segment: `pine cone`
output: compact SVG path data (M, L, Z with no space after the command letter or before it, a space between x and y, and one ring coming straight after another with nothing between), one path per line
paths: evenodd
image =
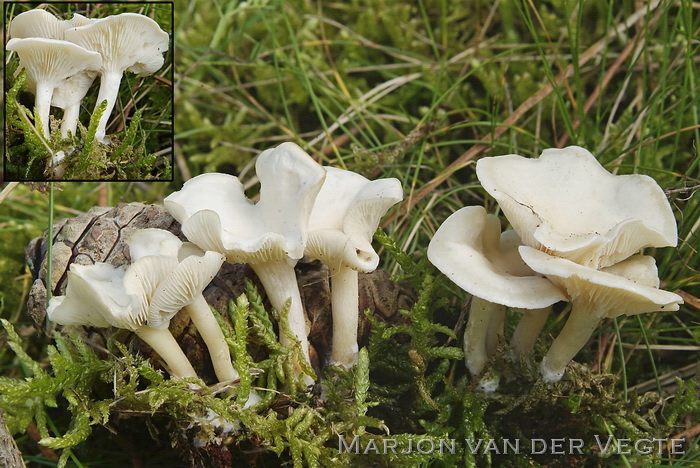
M53 226L54 240L52 251L52 296L65 294L68 267L72 263L87 264L106 262L118 266L130 263L131 259L125 239L132 230L147 228L159 228L168 230L184 240L179 223L172 218L162 206L131 203L113 207L96 207L78 217L60 220ZM328 270L321 262L303 258L296 267L302 297L310 326L309 337L315 359L314 366L318 367L329 352L332 331L331 304ZM387 272L379 270L369 274L360 274L360 310L369 309L378 319L392 322L401 321L404 317L398 313L398 309L409 309L415 300L415 294L407 285L390 281ZM225 264L204 292L205 299L227 319L227 305L245 291L245 278L253 280L264 299L264 290L250 267L242 264ZM28 312L39 329L43 329L46 315L47 234L42 237L33 239L25 249L27 262L35 279L28 300ZM170 328L200 376L207 382L216 381L204 344L186 313L179 313L172 319ZM112 329L85 328L85 339L98 349L103 348ZM369 321L361 313L359 331L359 346L366 344L369 334ZM147 345L139 342L140 351L153 358L153 353Z

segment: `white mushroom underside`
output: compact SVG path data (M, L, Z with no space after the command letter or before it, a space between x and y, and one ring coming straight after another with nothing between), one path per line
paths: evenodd
M572 303L593 304L600 318L628 314L636 314L655 311L675 311L683 301L681 297L673 293L659 289L653 285L659 285L655 264L652 257L638 255L607 269L597 270L580 265L565 259L552 256L526 246L521 246L519 250L523 259L534 270L546 276L566 290Z
M549 280L535 275L525 276L516 276L512 273L522 273L527 272L518 256L509 251L517 247L509 233L500 245L500 223L495 216L487 215L483 207L465 207L452 214L440 227L429 244L428 257L433 264L453 282L466 291L489 302L515 307L534 309L546 307L565 298L562 292Z

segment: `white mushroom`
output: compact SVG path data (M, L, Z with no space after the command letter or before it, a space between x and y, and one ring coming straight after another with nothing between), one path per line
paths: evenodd
M163 65L164 59L162 55L169 47L169 35L153 20L143 15L131 13L125 13L105 18L86 25L65 30L66 39L88 49L99 52L103 58L101 70L101 83L96 105L98 106L106 100L107 106L99 122L96 137L99 142L109 143L105 136L107 123L116 102L123 73L128 71L142 75L152 74Z
M356 364L358 355L357 335L359 315L358 271L371 272L377 268L380 259L370 244L381 219L390 207L401 201L403 197L401 185L397 178L370 181L357 173L326 166L326 178L312 209L309 224L309 235L305 254L319 259L329 267L331 284L333 324L333 333L331 351L331 363L349 368Z
M572 146L562 149L546 149L538 159L530 159L515 155L482 158L477 164L477 175L483 186L497 201L507 217L526 245L595 269L612 265L627 258L642 248L649 246L676 246L676 224L671 208L662 190L652 178L642 175L614 176L604 169L592 154L580 147Z
M149 299L155 293L159 283L177 266L177 260L173 259L169 262L154 261L154 257L145 257L127 267L115 267L111 264L99 263L92 265L71 264L68 274L68 282L65 296L53 296L50 300L47 313L50 320L63 325L84 325L100 327L112 326L131 330L152 347L166 363L171 374L176 377L196 377L196 373L167 327L170 317L161 317L160 327L156 328L146 325Z
M226 174L212 173L200 175L186 182L181 190L170 195L164 201L165 208L182 224L182 230L189 240L205 250L222 252L230 263L249 263L262 283L273 307L282 311L287 301L291 300L288 317L288 326L301 345L304 359L309 360L308 335L303 307L293 266L303 255L307 238L309 213L326 175L324 169L294 143L284 143L260 154L256 162L256 171L261 185L259 202L254 204L245 196L243 187L238 178ZM284 333L280 333L280 341L287 346L292 345ZM300 375L303 371L297 361L295 368ZM310 377L304 376L306 383L312 383Z
M506 306L533 310L534 317L546 315L551 305L566 298L560 289L547 279L538 276L523 263L516 251L521 241L513 231L501 232L500 222L496 216L487 214L483 206L464 207L449 216L436 232L428 247L428 258L440 271L461 288L473 295L469 318L464 337L466 364L472 375L480 374L502 331L503 318ZM533 330L529 337L524 336L524 330L520 332L521 337L516 342L521 352L528 352L542 325L535 321L529 328ZM484 382L485 390L495 389L494 382Z
M7 50L16 51L20 58L20 64L26 70L28 78L35 86L35 107L41 123L44 136L49 138L49 119L50 107L54 90L69 78L85 70L99 70L102 63L102 59L99 53L87 50L75 44L65 41L41 38L25 38L23 39L11 39L6 45Z
M675 311L683 301L681 297L673 293L658 289L659 281L654 259L648 256L638 255L612 266L598 270L577 264L566 259L555 257L526 246L522 246L518 249L524 261L536 272L546 275L551 281L565 289L572 305L571 313L564 327L552 344L542 362L541 369L545 381L551 382L560 380L567 365L586 343L603 318L611 318L625 314L629 315L655 311Z
M17 15L10 23L10 38L24 38L37 37L51 39L64 40L64 33L67 28L82 26L98 21L76 13L71 20L60 20L43 9L33 9ZM51 106L58 107L64 110L61 128L62 137L67 138L70 131L75 136L79 114L80 104L97 75L97 71L92 69L79 72L67 78L54 89L51 101ZM57 155L54 155L54 175L63 174L63 166L58 164ZM28 88L31 93L36 95L36 84L30 75L27 81Z
M230 381L240 378L232 365L230 352L223 333L202 294L203 290L219 269L224 260L223 254L213 252L204 252L190 244L186 246L171 232L160 229L143 229L132 232L127 242L133 262L146 257L177 259L179 263L172 273L159 283L158 290L151 299L149 307L149 324L156 326L161 320L162 313L168 315L183 308L190 317L209 350L215 372L219 381Z

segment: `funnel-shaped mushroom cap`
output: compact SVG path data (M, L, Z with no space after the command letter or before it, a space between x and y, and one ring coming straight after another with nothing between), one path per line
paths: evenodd
M16 51L20 58L21 66L27 70L27 75L35 84L44 83L49 85L53 88L57 86L67 78L85 70L100 70L102 59L99 53L87 50L75 44L66 41L40 38L26 38L24 39L11 39L6 45L7 50Z
M230 354L226 340L202 293L221 267L224 260L223 254L211 251L204 252L189 242L183 243L171 232L160 229L143 229L131 233L127 241L132 259L144 266L139 274L148 275L151 271L162 272L156 274L157 283L141 281L145 307L142 312L147 318L149 327L159 330L166 330L172 316L182 309L189 315L209 350L216 375L221 380L237 380L239 375L233 367Z
M482 158L477 164L477 175L483 186L498 202L506 216L525 244L595 269L615 264L647 246L675 246L677 239L676 223L670 206L662 190L652 178L642 175L615 176L606 171L591 153L580 147L571 146L563 149L546 149L538 159L530 159L515 155Z
M216 173L203 174L186 182L181 190L168 196L164 202L166 208L182 225L182 229L187 238L204 250L211 250L223 253L229 262L254 264L274 260L290 259L297 260L303 256L307 236L309 216L313 202L321 187L326 173L310 156L293 143L284 143L272 150L265 151L257 158L256 169L261 185L259 202L255 205L245 196L243 186L235 176Z
M309 224L309 239L307 245L306 254L320 259L327 264L344 264L356 270L366 272L373 271L378 266L379 258L370 243L381 219L389 208L403 199L402 187L398 179L393 178L370 181L357 173L332 167L326 167L326 178L312 209Z
M102 72L120 73L134 66L139 74L151 74L158 70L163 64L162 53L168 50L169 44L169 35L153 20L143 15L132 13L124 13L91 22L83 26L67 29L65 33L65 39L87 49L99 52L103 58Z
M140 298L143 305L142 313L146 314L149 326L158 329L167 328L170 320L178 311L199 297L221 267L225 257L220 253L209 251L205 253L188 245L183 253L184 244L174 234L165 230L152 228L138 230L131 233L127 241L133 262L126 275L125 284L129 284L136 295Z
M149 256L166 256L174 258L178 258L178 254L183 244L178 237L166 230L154 228L149 228L145 229L139 229L131 232L126 240L132 261L134 262L141 258Z
M102 327L113 326L133 331L153 348L166 362L173 376L184 377L196 376L196 373L173 337L167 329L172 314L156 325L166 324L158 329L146 324L149 300L161 293L163 280L177 268L177 258L146 256L127 267L117 268L110 264L100 263L85 266L72 264L68 273L68 284L65 296L52 297L49 304L48 313L49 319L64 325L86 325Z
M202 256L192 255L179 262L159 284L157 289L152 295L148 311L148 325L158 329L167 328L171 317L184 307L188 305L201 295L203 291L216 275L224 261L224 256L219 252L208 251ZM154 257L159 259L165 257Z
M566 290L571 302L575 304L580 302L590 304L599 318L611 318L625 314L630 315L656 311L675 311L683 301L681 297L673 293L658 289L659 282L655 263L652 257L640 255L634 256L613 266L599 270L583 266L565 259L549 255L527 246L522 246L518 249L524 261L535 271L545 275L552 281Z
M122 267L116 268L110 264L102 263L97 263L93 265L84 265L72 264L68 273L68 283L65 296L55 296L51 298L47 312L50 320L63 325L85 325L101 327L113 326L133 331L145 323L145 316L138 315L138 300L127 292L124 286L124 280L126 268Z
M519 238L511 230L500 235L500 222L496 216L487 214L484 208L479 206L464 207L452 214L438 229L428 247L428 258L440 271L461 288L473 295L495 304L528 309L544 308L566 298L562 291L547 279L537 276L523 263L516 250L521 244Z
M36 38L36 37L60 40L64 39L64 32L69 26L68 22L62 21L47 11L42 9L33 9L24 12L16 16L10 23L10 38Z

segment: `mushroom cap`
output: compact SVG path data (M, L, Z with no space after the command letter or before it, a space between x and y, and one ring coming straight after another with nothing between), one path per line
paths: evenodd
M85 16L75 13L71 20L60 20L46 10L38 8L23 12L15 17L10 24L10 38L29 38L36 37L60 40L64 40L65 30L89 24L99 20L85 17Z
M38 8L23 12L16 16L10 23L10 38L36 38L36 37L60 40L64 39L64 31L68 26L68 22L61 21L52 14L45 10Z
M114 326L131 330L135 330L145 322L145 316L138 316L137 299L128 293L124 287L125 267L118 267L105 263L98 263L91 265L81 265L73 263L68 272L68 282L65 295L51 297L47 313L50 320L63 325L84 325L100 327Z
M189 304L196 298L201 295L205 287L210 283L221 267L224 260L223 254L211 251L206 251L203 256L195 255L188 256L177 264L158 285L156 291L152 294L148 311L148 325L154 328L167 328L171 318L181 309ZM145 257L147 258L170 259L169 257ZM177 261L177 257L171 260Z
M158 316L153 325L150 321L149 313L153 298L161 288L163 283L178 266L177 258L162 256L146 256L133 261L126 269L123 280L125 293L134 298L133 306L134 314L138 319L139 324L159 329L167 328L170 320L179 309L174 311L168 310L169 313Z
M544 308L566 298L562 291L550 281L537 275L525 265L518 254L517 249L521 243L514 231L508 231L502 234L498 216L488 215L482 206L471 206L460 209L447 218L437 230L428 247L427 254L429 259L440 271L461 288L473 295L495 304L528 309Z
M130 256L133 262L147 256L166 256L174 258L178 258L178 254L183 244L179 238L169 231L163 229L151 228L133 230L128 236L126 242L129 247Z
M381 219L389 208L404 199L399 179L390 178L371 181L354 172L326 166L326 178L313 206L309 221L309 237L307 243L306 254L320 259L327 264L343 263L356 270L367 272L373 271L378 266L379 258L370 243Z
M66 41L40 38L26 38L24 39L11 39L6 45L7 50L16 51L20 58L21 66L27 70L27 76L35 83L46 83L54 88L68 78L84 70L100 70L102 59L99 53L87 50L75 44Z
M563 258L555 257L527 246L520 246L519 253L528 266L537 272L545 275L553 282L565 289L571 303L588 303L601 318L611 318L625 314L629 315L657 311L675 311L683 301L677 294L658 289L659 281L654 259L648 256L636 255L615 265L598 270L584 266Z
M132 233L127 241L133 261L129 266L115 267L110 264L100 263L85 265L72 264L68 273L68 284L65 296L56 296L51 299L48 311L50 319L64 325L88 325L102 327L113 326L134 331L144 325L158 329L165 329L174 315L197 297L215 276L225 258L221 253L196 251L189 245L185 250L189 255L181 261L177 258L183 243L170 232L158 229L145 229Z
M483 158L477 162L477 175L483 186L498 202L506 216L525 244L587 266L598 268L615 264L645 247L675 246L677 241L676 223L669 203L662 190L652 178L644 175L632 175L614 176L604 169L590 152L580 147L572 146L562 149L546 149L537 160L514 155Z
M67 25L66 29L88 25L100 20L96 18L89 18L75 12L71 20L64 21Z
M103 58L102 72L116 73L120 74L127 70L140 74L152 74L163 65L164 59L162 55L169 47L169 35L161 29L157 22L146 16L133 13L123 13L94 21L82 26L67 29L64 36L67 40L86 48L100 53Z
M209 251L204 252L189 243L184 243L170 232L162 229L150 228L133 231L129 236L127 242L133 263L127 270L124 282L128 290L140 299L141 309L139 314L147 317L148 326L158 329L167 328L171 319L177 312L195 299L211 281L219 270L225 258L221 253Z
M284 143L260 154L256 163L256 169L261 185L259 202L255 205L245 196L243 187L238 178L226 174L214 173L202 174L186 182L181 190L170 195L164 200L165 207L182 225L182 230L188 239L204 250L210 250L223 253L229 262L254 264L268 261L286 259L294 262L303 256L307 237L309 213L326 175L324 169L294 143Z

